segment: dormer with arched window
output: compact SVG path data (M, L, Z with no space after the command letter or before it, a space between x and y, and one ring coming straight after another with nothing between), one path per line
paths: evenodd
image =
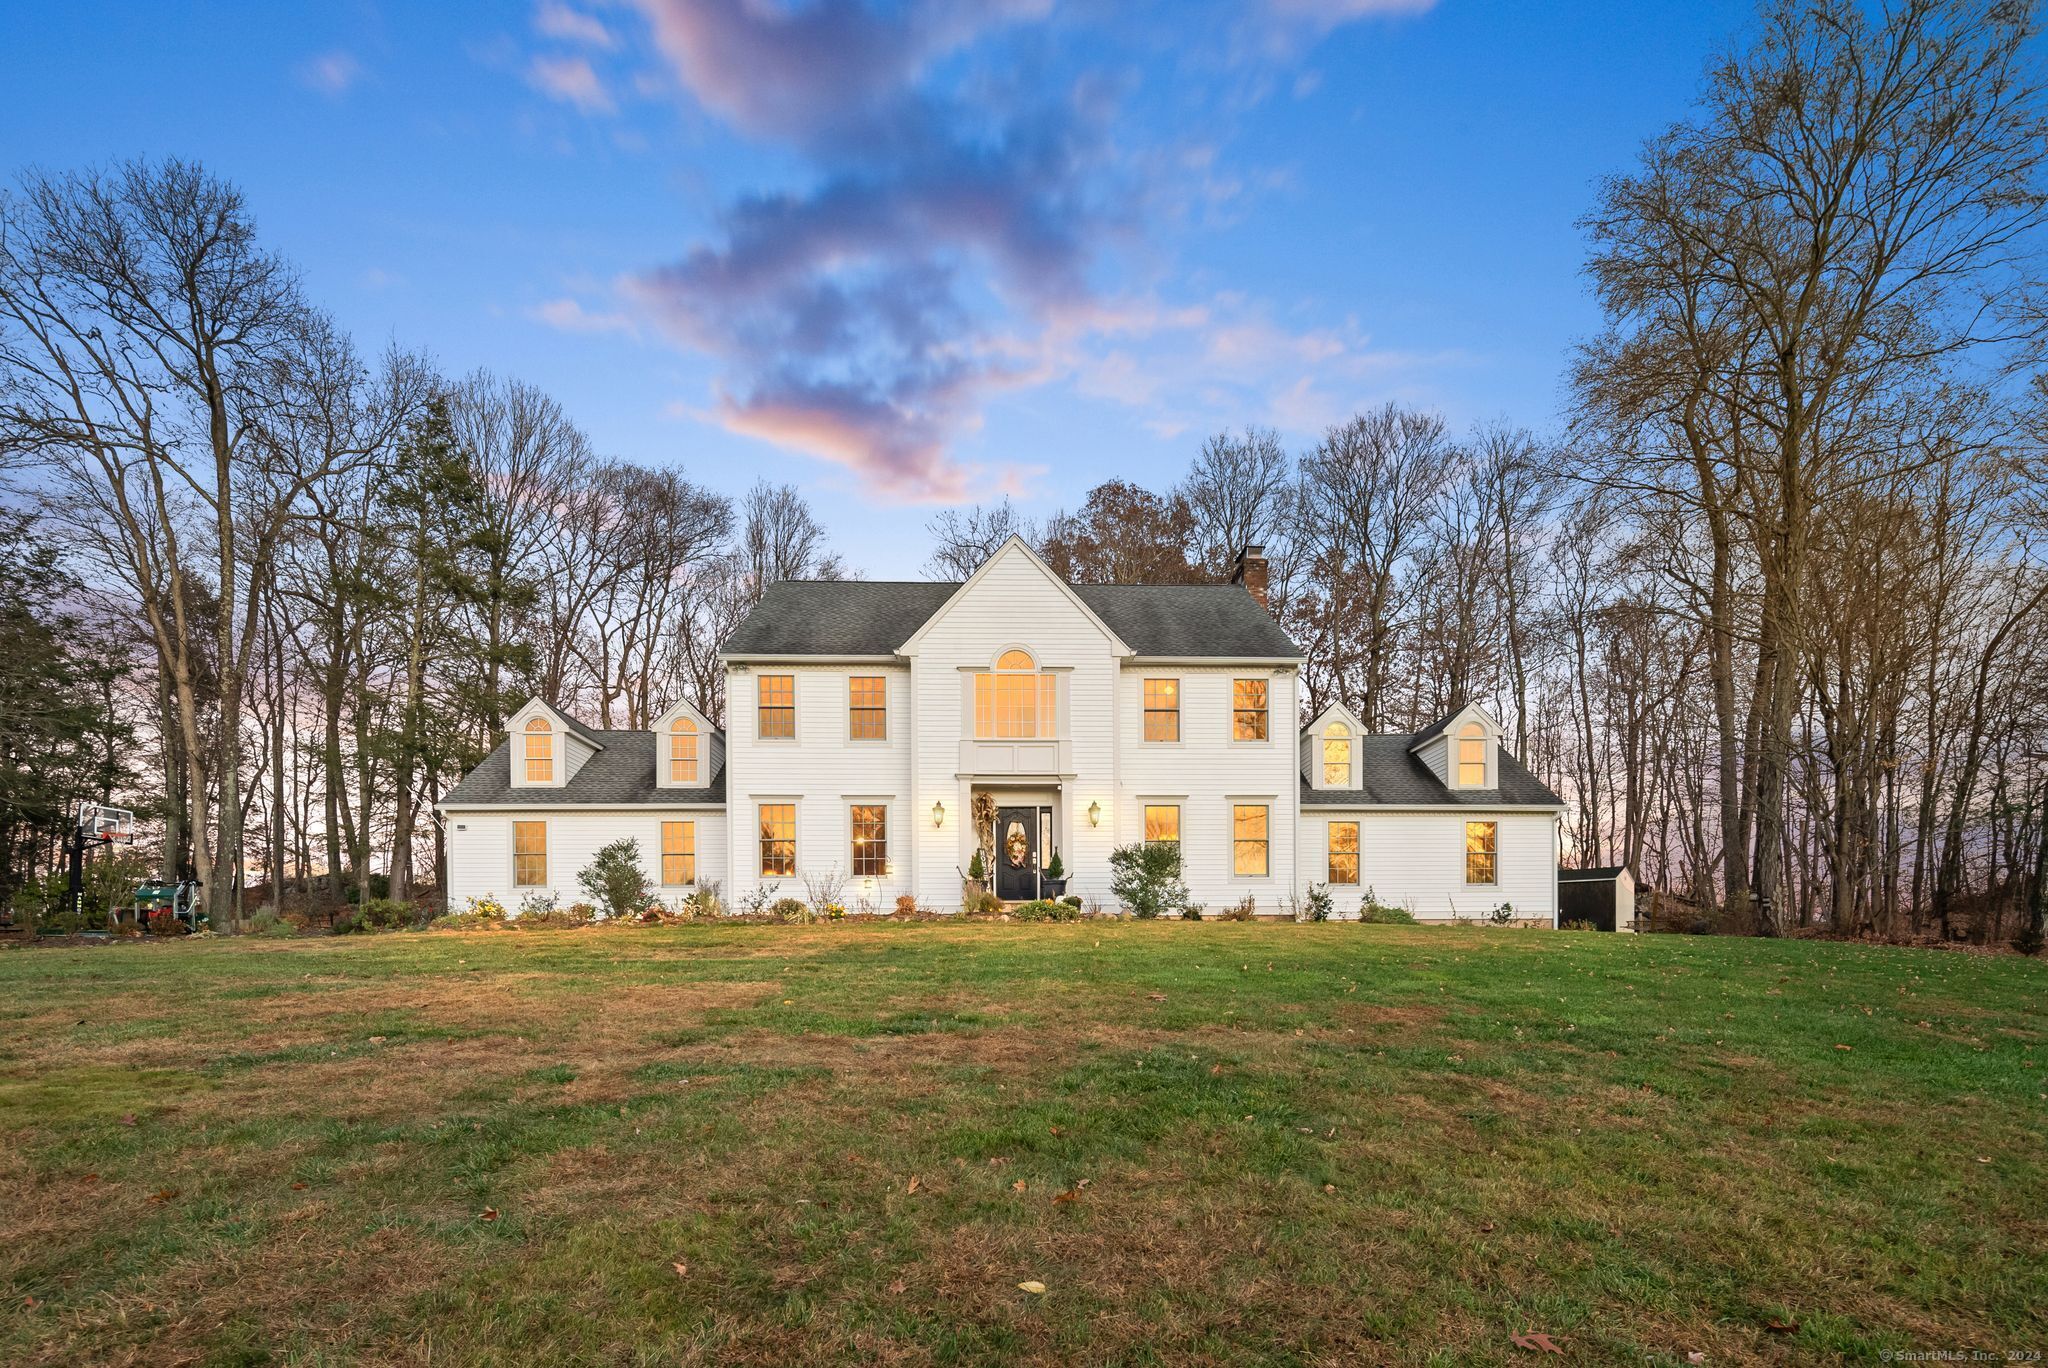
M586 760L604 748L597 736L536 698L508 718L506 726L509 742L509 783L516 788L559 788L567 784Z
M709 788L723 761L723 736L698 710L686 703L677 702L653 721L652 729L655 741L655 782L661 788L696 790Z
M1480 707L1473 703L1417 734L1412 750L1448 788L1460 791L1488 791L1499 787L1500 725Z
M1302 765L1312 788L1319 790L1355 790L1363 787L1362 760L1364 730L1355 715L1341 704L1332 704L1302 732Z

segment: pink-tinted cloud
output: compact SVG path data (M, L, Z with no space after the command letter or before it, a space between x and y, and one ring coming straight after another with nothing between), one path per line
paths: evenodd
M560 331L585 334L603 334L610 333L637 336L639 329L631 317L619 311L592 311L575 298L561 297L544 302L530 311L532 317Z
M601 78L588 60L579 56L535 56L527 70L530 83L554 99L572 105L587 114L608 114L616 111L616 103Z
M1019 20L1045 16L1051 0L914 0L886 15L857 0L823 0L802 6L769 4L758 0L634 0L650 21L656 42L686 86L705 107L745 131L806 143L888 115L930 61L992 28Z

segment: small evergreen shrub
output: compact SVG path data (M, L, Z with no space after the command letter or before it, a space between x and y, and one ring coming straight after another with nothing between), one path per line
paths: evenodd
M1180 853L1176 842L1139 842L1116 848L1110 855L1111 892L1136 918L1151 919L1166 915L1178 915L1191 920L1200 920L1200 908L1192 904L1181 874Z
M1311 883L1308 888L1302 911L1302 919L1311 922L1328 922L1334 914L1334 901L1329 892L1327 884Z
M579 886L605 918L625 918L633 915L646 905L651 895L648 877L640 862L638 841L624 837L599 849L588 866L578 876Z

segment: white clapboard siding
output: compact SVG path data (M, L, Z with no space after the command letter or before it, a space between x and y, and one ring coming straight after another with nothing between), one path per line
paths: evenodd
M1122 669L1118 697L1120 772L1116 832L1119 845L1143 839L1143 808L1152 803L1180 805L1183 876L1193 900L1214 913L1252 896L1261 914L1279 914L1295 888L1298 796L1295 677L1293 669L1132 662ZM1263 878L1235 874L1233 808L1240 803L1268 806L1268 874ZM1181 712L1178 742L1144 741L1144 680L1178 679ZM1268 738L1262 742L1233 741L1233 680L1258 677L1268 682Z
M489 896L516 912L523 897L551 889L562 906L590 900L577 881L600 847L622 838L634 839L656 896L668 901L683 897L705 881L722 878L727 859L727 817L720 809L647 806L624 808L586 808L548 804L522 811L455 809L446 814L450 879L448 909L461 912L471 899ZM543 891L514 885L512 823L537 819L548 824L548 884ZM694 821L698 885L670 886L661 884L661 822Z
M735 835L726 880L727 900L737 907L764 887L771 897L807 897L803 875L836 872L847 879L841 898L850 909L864 901L888 912L899 894L910 891L911 820L910 671L900 666L862 663L789 665L772 663L731 670L728 675L726 780L728 809ZM852 880L851 807L855 803L882 803L888 810L888 877L869 880ZM795 805L797 877L764 880L761 874L758 809L766 801ZM786 674L794 677L796 738L759 738L757 720L760 676ZM850 739L850 681L855 675L886 678L886 739L879 741Z
M1408 909L1421 920L1448 920L1458 916L1480 921L1503 902L1513 905L1517 920L1553 921L1556 908L1556 818L1550 812L1488 811L1479 808L1447 810L1344 809L1309 806L1302 810L1299 877L1303 886L1328 881L1328 826L1331 821L1358 821L1360 828L1360 883L1329 888L1339 916L1355 916L1368 886L1379 903ZM1469 820L1497 821L1497 881L1493 886L1465 884L1465 823Z
M1107 856L1117 840L1117 740L1114 712L1118 671L1110 639L1091 614L1014 542L999 552L925 628L915 647L911 670L915 712L916 778L912 808L918 816L915 875L918 895L935 907L958 907L961 875L970 861L974 840L968 817L974 780L960 771L961 742L971 733L967 670L989 669L1003 651L1015 646L1031 652L1041 668L1061 671L1059 736L1070 742L1071 776L1059 782L1053 839L1070 874L1069 893L1108 901ZM1018 784L1043 792L1046 777L1017 776ZM930 815L935 802L945 805L944 826L933 828ZM1090 825L1086 815L1091 803L1101 806L1101 825Z

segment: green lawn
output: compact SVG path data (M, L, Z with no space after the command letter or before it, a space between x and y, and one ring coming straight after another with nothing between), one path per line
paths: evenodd
M2048 1350L2048 965L2019 959L1827 944L1395 927L1117 924L679 928L145 944L0 951L0 1363L1362 1362L1538 1362L1511 1337L1543 1331L1577 1363L1873 1359L1881 1349Z

